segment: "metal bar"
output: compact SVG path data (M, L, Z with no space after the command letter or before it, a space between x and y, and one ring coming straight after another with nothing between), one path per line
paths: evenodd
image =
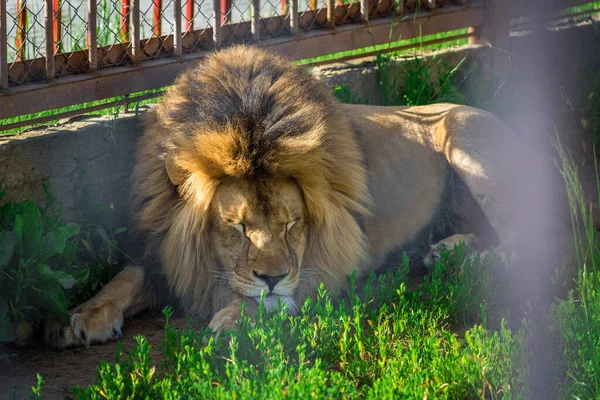
M195 30L194 29L194 0L187 0L186 3L186 32Z
M3 131L41 124L88 113L114 107L121 106L128 107L130 104L162 96L165 91L160 91L134 97L126 96L121 100L105 103L93 106L85 107L75 110L55 114L29 120L17 122L0 126L0 131Z
M317 1L318 0L309 0L309 4L308 5L310 10L316 10L318 6Z
M337 63L360 58L372 57L380 53L385 53L406 50L414 48L417 46L420 47L430 46L450 41L469 38L473 35L468 33L467 34L455 35L440 39L431 40L418 43L417 45L413 44L410 44L398 46L387 47L383 50L378 50L336 58L335 60L328 60L311 63L304 65L317 66L330 64L333 62Z
M61 4L61 0L53 0L52 4L53 14L52 22L53 24L53 33L54 31L53 40L53 51L55 55L58 51L61 45L62 31L62 26L61 22L62 18Z
M280 2L281 12L280 10L281 15L286 15L289 13L288 6L288 0L281 0Z
M174 17L175 21L174 44L174 52L176 56L181 56L182 52L182 11L181 0L174 0Z
M600 13L600 8L595 8L589 10L568 14L546 16L517 22L510 25L512 29L522 29L527 27L533 24L538 24L555 20L562 20L579 17L580 16L597 14Z
M335 29L335 16L334 12L335 6L335 0L327 0L327 15L328 27L331 29Z
M96 0L88 0L87 6L88 24L87 36L88 48L88 56L89 68L92 72L96 71L98 63L97 58L97 50L98 46L97 39L97 18L97 5Z
M132 61L134 65L138 63L140 58L141 49L140 20L140 0L131 0L131 29L132 57Z
M290 3L291 12L290 17L290 29L292 34L297 35L299 32L299 19L298 4L298 0L291 0Z
M162 22L161 23L162 17L161 19L162 13L162 0L152 0L153 2L153 32L155 36L160 36L161 34Z
M397 0L396 14L399 16L404 16L405 12L405 0Z
M216 48L220 45L220 36L222 23L221 22L221 13L220 0L213 0L213 43Z
M185 54L180 58L168 58L144 61L143 68L129 67L121 67L101 69L94 75L71 75L62 77L52 85L42 85L35 83L11 87L4 96L0 94L0 119L111 97L167 86L173 83L176 76L192 62L196 62L204 56L203 51L190 54ZM463 8L444 7L439 9L435 15L421 13L412 18L400 21L396 18L379 19L372 21L370 26L351 24L339 26L335 31L324 30L306 33L284 41L280 38L264 40L261 45L283 54L294 60L303 59L380 44L388 43L390 39L401 37L405 39L473 26L480 26L483 22L483 11L481 7Z
M0 0L0 92L1 92L8 87L8 59L7 54L8 50L7 39L7 1Z
M220 0L220 11L221 9L220 18L220 24L221 26L227 23L231 23L231 16L232 0Z
M370 18L369 13L368 4L368 0L360 0L360 6L361 16L361 20L366 21L368 22Z
M258 42L260 39L260 0L252 0L251 5L251 17L252 15L251 24L251 32L254 40Z
M120 25L120 33L122 42L126 42L129 36L130 16L130 0L121 0L121 4L122 4L121 8Z
M50 81L54 79L55 72L54 57L54 44L53 40L54 36L53 30L54 26L53 21L54 14L53 7L53 0L45 0L45 9L46 13L45 18L45 41L46 53L45 57L46 73L46 79Z
M16 0L17 25L16 29L15 46L17 50L16 60L21 61L25 60L26 56L25 52L26 48L26 37L27 15L27 11L26 0Z
M483 10L481 6L468 8L460 7L446 7L438 9L435 14L424 12L418 13L413 17L401 20L388 18L371 20L369 26L352 24L337 26L335 31L317 31L309 32L291 40L271 39L263 41L261 45L268 47L275 51L291 56L294 60L305 59L323 55L351 50L389 42L398 38L407 39L448 31L483 25Z
M427 5L429 10L435 10L436 8L436 0L427 0Z

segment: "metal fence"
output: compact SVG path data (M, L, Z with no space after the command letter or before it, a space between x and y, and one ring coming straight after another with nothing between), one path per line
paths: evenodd
M452 40L469 36L486 38L495 46L503 48L508 39L509 21L516 16L527 16L511 5L518 1L488 0L484 2L471 0L0 0L0 119L27 114L164 87L172 83L177 74L189 64L203 58L207 51L241 42L267 46L296 60L386 43L392 40L404 39L467 28L469 33L450 36L443 40ZM37 122L108 107L128 101L120 100L116 103L96 105L77 111L69 111L58 116L41 118ZM590 1L556 0L553 10ZM0 130L26 124L18 123L0 126ZM143 98L156 96L161 93L148 93Z

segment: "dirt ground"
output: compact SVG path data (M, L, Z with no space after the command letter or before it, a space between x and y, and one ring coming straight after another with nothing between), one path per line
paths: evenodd
M76 386L84 387L91 384L96 376L97 368L101 359L112 363L117 349L117 342L107 344L75 349L59 350L44 347L40 345L27 348L20 349L13 345L0 345L0 399L28 399L31 393L31 387L37 384L36 372L42 376L45 382L43 393L44 399L60 399L69 397L69 393L64 390ZM151 355L155 360L159 353L160 343L163 338L165 319L159 312L156 316L127 320L124 326L122 343L125 350L129 349L134 342L133 336L140 334L144 335L152 345ZM185 325L185 319L172 321L172 326Z

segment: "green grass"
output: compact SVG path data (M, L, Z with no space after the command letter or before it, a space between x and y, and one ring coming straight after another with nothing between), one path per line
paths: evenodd
M486 303L493 300L490 274L493 258L469 260L460 269L454 269L447 253L432 273L417 290L409 290L406 275L408 259L404 259L398 273L377 277L373 274L366 284L364 300L351 291L346 301L335 302L322 288L315 302L306 301L299 316L289 317L282 308L268 317L261 307L252 326L247 316L238 323L238 330L222 334L217 341L208 330L176 329L170 326L168 309L165 334L161 347L163 362L153 361L149 356L150 344L140 335L129 352L118 351L114 363L101 362L96 380L90 387L74 389L77 398L243 398L278 399L285 397L294 399L315 398L525 398L527 394L527 371L528 353L525 349L527 338L526 328L512 333L503 322L498 330L486 329ZM456 265L460 265L464 248L459 247Z
M467 34L468 29L460 29L431 35L427 35L408 39L395 39L390 37L388 43L378 45L374 45L362 48L315 57L296 61L297 65L307 65L326 62L333 62L337 59L352 57L357 58L364 54L376 52L388 52L397 47L412 45L416 48L422 51L431 50L436 50L458 46L467 44L468 40L466 39L451 40L438 44L423 46L422 43L433 40L443 39L457 35ZM414 48L394 52L395 55L410 54L415 52Z
M0 120L0 127L18 122L34 120L38 118L47 117L95 106L125 100L125 96L120 96L94 101L71 106L58 108L11 118ZM139 101L135 101L135 97L138 97L153 93L162 92L166 88L158 88L151 90L135 93L127 97L129 102L127 108L137 113L140 107L150 104L154 104L158 102L160 98L158 97ZM120 114L125 112L125 105L110 107L82 115L98 116L107 115L111 115L116 117ZM31 128L34 125L0 131L0 135L12 135L20 133ZM55 125L59 120L58 118L41 124L45 125Z
M558 299L551 311L551 326L557 340L561 358L557 361L561 377L557 382L557 390L562 398L600 398L600 245L598 233L594 227L589 203L585 200L578 176L577 166L566 154L561 147L562 171L566 183L572 220L576 268L575 287L565 299ZM600 181L597 186L600 192Z

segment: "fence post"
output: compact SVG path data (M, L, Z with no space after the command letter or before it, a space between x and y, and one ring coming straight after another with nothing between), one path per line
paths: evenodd
M368 23L370 18L369 13L368 4L368 0L360 0L360 6L361 18L362 20L367 22Z
M213 43L214 47L218 47L220 45L221 17L221 9L220 5L221 0L213 0Z
M55 55L59 50L63 51L59 48L62 36L62 23L61 25L62 17L62 4L61 0L53 0L53 31L54 35L53 39L54 45L53 47Z
M28 10L26 4L26 0L16 0L16 6L17 24L15 42L15 46L17 50L17 61L22 61L26 59L26 32L27 18Z
M131 22L130 39L132 47L131 49L132 55L132 61L135 66L139 63L141 52L141 36L140 13L140 0L131 0L131 8L130 10L131 16L130 20Z
M231 18L232 0L219 0L221 1L220 8L221 13L220 14L220 25L223 26L224 24L231 23Z
M290 3L290 29L292 34L294 35L298 35L299 31L299 19L298 4L298 0L291 0Z
M122 0L121 7L120 26L120 30L121 38L122 42L127 42L129 34L130 18L130 0Z
M254 41L258 42L260 39L260 0L251 0L251 31Z
M187 0L186 5L186 32L195 30L194 29L194 0Z
M182 11L181 0L174 0L174 13L175 13L174 17L175 21L174 44L174 52L176 56L181 57L182 55Z
M90 71L95 72L97 69L97 49L98 45L97 40L97 21L96 17L97 13L97 5L96 0L88 0L87 6L88 22L87 42L88 44L88 58Z
M479 33L482 37L491 47L490 61L493 73L500 76L507 76L510 70L510 13L513 1L497 0L485 0L485 16L484 23Z
M45 29L46 65L46 79L50 81L54 80L55 69L54 62L54 52L55 48L54 43L54 35L53 31L54 25L54 20L53 22L54 15L53 6L54 0L45 0L45 9L46 13L45 18Z
M7 41L7 2L0 0L0 92L8 88L8 63L7 54L8 50Z
M161 35L162 27L162 0L152 0L153 4L153 32L156 37L158 37Z

